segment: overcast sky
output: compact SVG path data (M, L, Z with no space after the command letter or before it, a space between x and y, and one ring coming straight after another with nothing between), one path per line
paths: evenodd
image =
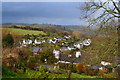
M2 16L3 20L2 18L3 23L28 23L32 24L34 23L43 24L41 23L48 24L54 24L71 25L84 25L85 23L84 21L80 20L80 15L81 13L79 8L81 4L84 4L81 2L3 2L2 5Z

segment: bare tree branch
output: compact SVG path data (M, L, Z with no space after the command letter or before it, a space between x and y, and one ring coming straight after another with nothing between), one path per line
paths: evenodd
M114 5L116 9L119 13L120 15L120 10L119 9L116 5L114 1L112 0L113 4Z
M84 18L86 18L88 21L89 22L89 26L92 26L102 23L103 25L108 22L112 19L115 18L113 19L120 18L120 10L117 5L117 3L112 0L107 1L103 2L100 0L98 1L100 2L96 2L92 1L94 2L89 2L85 3L85 6L83 8L83 13L85 10L86 14ZM98 15L95 17L94 18L94 14L98 11L100 11L98 10L104 11L102 12Z

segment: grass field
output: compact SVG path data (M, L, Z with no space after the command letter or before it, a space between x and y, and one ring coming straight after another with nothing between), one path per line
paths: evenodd
M32 34L36 35L41 34L41 35L45 35L47 34L42 31L29 30L18 29L14 28L4 28L1 30L9 32L12 34L21 35L26 35L27 34L32 35Z

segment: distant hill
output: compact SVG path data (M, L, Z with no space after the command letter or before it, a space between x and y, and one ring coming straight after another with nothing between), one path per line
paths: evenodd
M31 24L21 23L2 23L2 25L29 25Z
M79 30L83 27L85 26L75 25L58 25L46 24L33 24L34 26L47 27L61 30L71 31L75 30Z
M85 26L75 25L60 25L46 24L32 24L18 23L4 23L1 25L31 25L43 27L47 27L61 30L71 31L75 30L79 30L83 27Z
M51 28L65 31L70 31L70 32L75 30L80 31L86 34L94 34L92 30L91 29L81 25L61 25L47 24L32 24L18 23L3 23L3 26L4 28L7 24L7 26L10 25L8 26L13 25L22 25L33 26L47 28Z

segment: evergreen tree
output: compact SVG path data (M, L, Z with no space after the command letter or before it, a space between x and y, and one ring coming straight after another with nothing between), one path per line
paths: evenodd
M13 46L14 42L14 40L11 34L9 34L5 35L2 39L3 48L4 47L9 47Z

